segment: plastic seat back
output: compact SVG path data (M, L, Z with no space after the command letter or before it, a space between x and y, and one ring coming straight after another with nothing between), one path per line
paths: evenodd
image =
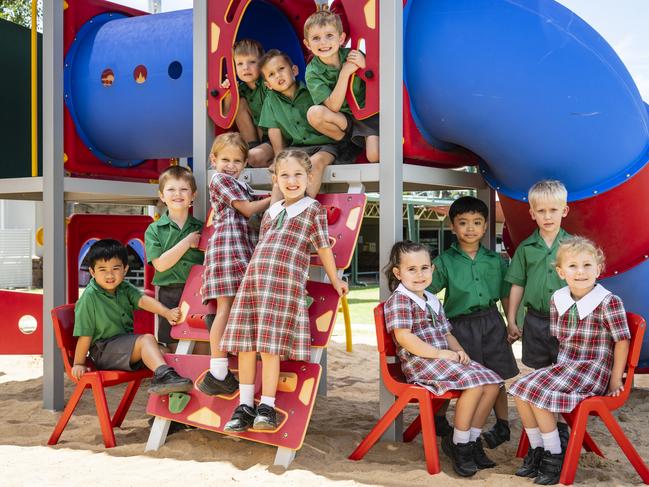
M384 303L380 303L374 310L376 335L377 341L377 349L380 355L380 366L382 373L382 378L386 386L389 390L393 390L398 384L403 384L407 382L401 368L400 358L397 355L397 348L392 337L388 332L385 324L384 307Z
M74 362L74 358L77 341L77 337L73 336L74 326L74 304L66 304L53 309L51 313L56 340L58 346L61 352L65 369L67 375L71 377L71 369ZM87 361L87 365L91 365L91 361Z
M627 401L633 385L633 380L641 352L643 340L646 328L646 320L638 314L627 312L627 320L631 336L629 351L627 358L626 376L624 383L624 390L617 398L608 398L610 402L614 402L616 408L621 406Z

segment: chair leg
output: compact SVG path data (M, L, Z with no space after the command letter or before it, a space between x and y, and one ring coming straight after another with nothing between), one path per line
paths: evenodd
M529 439L524 429L522 429L517 451L515 456L519 458L524 458L526 455L530 446Z
M88 384L84 382L78 382L76 387L66 405L48 441L48 445L56 445L63 431L67 425L74 411Z
M111 448L115 446L115 439L111 421L110 415L103 385L101 381L98 379L91 383L98 417L106 449L107 448Z
M611 433L626 456L645 484L649 484L649 469L629 440L610 411L602 407L600 411L600 417Z
M560 483L567 485L571 485L574 481L576 471L587 426L589 411L578 406L576 410L572 414L571 432L564 458L563 466L560 477Z
M403 442L409 442L413 441L422 430L421 415L418 415L408 427L403 434Z
M361 442L348 458L352 460L361 460L365 455L374 445L409 402L410 396L400 396L379 420L369 433Z
M589 434L587 430L586 432L585 430L583 443L583 447L586 451L594 453L600 457L605 458L604 454ZM571 428L574 420L574 413L562 413L563 416L567 423Z
M116 411L111 422L111 426L114 428L116 427L120 427L127 413L138 390L142 379L136 379L136 380L129 382L124 394Z
M420 410L422 433L423 443L427 467L429 474L435 474L439 472L440 468L438 452L433 415L433 411L431 403L430 397L427 397L419 402Z

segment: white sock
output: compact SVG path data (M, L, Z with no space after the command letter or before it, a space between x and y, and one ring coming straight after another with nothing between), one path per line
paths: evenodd
M454 444L461 444L468 443L470 440L470 430L464 431L454 428L453 433L453 440L452 440Z
M267 396L262 395L261 398L260 402L274 408L275 406L275 397Z
M559 439L558 428L548 433L541 433L544 449L548 451L553 454L560 454L561 450L560 437Z
M228 357L222 358L210 358L210 372L216 379L221 381L225 379L228 371Z
M240 405L244 404L254 408L254 400L255 384L243 384L239 383L240 401Z
M481 436L482 428L478 428L472 427L470 429L470 441L474 441Z
M525 431L528 437L530 444L530 448L544 447L542 436L541 438L541 433L538 427L534 428L525 428Z

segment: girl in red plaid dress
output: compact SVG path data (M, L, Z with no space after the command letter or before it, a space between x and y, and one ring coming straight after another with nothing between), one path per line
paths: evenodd
M520 476L535 477L535 484L549 485L558 483L563 461L563 455L556 423L556 413L570 412L585 398L597 395L618 396L623 389L622 380L629 348L630 334L622 301L595 281L603 269L604 259L602 251L591 241L582 237L573 237L563 241L557 251L556 268L559 275L568 285L554 293L550 301L551 319L550 331L559 341L559 352L556 364L535 371L519 379L511 386L509 393L514 396L523 425L530 441L530 447L522 465L515 474Z
M244 431L252 427L258 430L273 430L278 427L274 404L279 375L280 357L304 361L310 359L310 334L305 291L311 248L316 249L328 278L340 296L347 292L347 284L338 278L327 229L326 210L317 201L306 196L306 189L311 180L311 163L307 154L299 150L287 150L277 155L274 165L273 182L285 198L270 206L261 223L260 239L237 293L220 349L238 353L240 404L225 427L225 431ZM262 355L262 394L259 406L254 409L254 395L257 351Z
M452 460L454 469L460 476L472 476L480 469L497 466L485 454L480 437L482 428L494 404L503 381L495 372L470 359L457 340L451 333L452 328L438 299L425 289L431 284L433 271L430 254L427 247L408 241L396 243L391 250L390 261L385 271L392 294L384 306L386 328L392 335L397 347L403 373L408 381L422 385L438 396L450 390L463 390L456 406L453 432L442 439L443 450Z
M210 182L209 191L213 212L214 233L209 241L205 256L205 265L201 294L204 302L216 299L216 315L207 315L206 321L210 330L210 346L211 352L210 369L196 385L204 393L209 395L232 394L238 389L238 381L228 369L227 352L220 350L219 344L226 325L238 286L242 279L253 252L257 237L256 233L248 224L248 218L257 213L263 212L270 205L270 198L257 199L252 195L249 186L238 179L245 166L248 155L248 146L239 133L223 133L216 138L211 149L210 158L211 165L216 172Z

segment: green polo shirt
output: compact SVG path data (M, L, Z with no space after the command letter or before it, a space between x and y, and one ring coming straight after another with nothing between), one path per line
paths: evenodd
M336 143L334 140L318 132L308 123L306 114L309 108L314 105L313 101L306 86L302 82L297 82L297 89L293 100L270 89L264 103L260 119L259 126L266 128L279 128L288 146L308 146L330 144Z
M110 293L99 286L93 277L75 305L75 320L73 336L92 336L92 345L98 340L106 339L119 335L133 332L133 312L139 308L138 303L144 293L130 283L125 280L115 289L115 293Z
M431 285L428 290L436 294L445 288L444 308L446 315L450 318L490 308L496 304L499 299L509 296L510 284L504 280L507 269L507 264L499 254L480 245L474 260L462 250L455 241L449 249L441 254L433 261L435 268Z
M259 77L256 82L256 87L253 89L249 88L245 82L239 82L238 87L239 95L246 100L251 111L254 123L258 126L261 113L268 90L263 82L262 77Z
M315 55L306 68L305 76L306 84L313 100L314 104L321 104L328 98L335 87L341 69L324 63ZM359 105L364 107L365 99L365 86L360 77L354 76L352 84L352 91ZM350 49L348 48L340 48L338 52L341 66L346 62ZM346 99L341 107L340 111L351 115L352 111Z
M550 314L550 298L555 291L565 286L565 281L559 278L555 268L556 253L560 242L571 235L561 228L550 249L548 247L536 228L533 234L520 244L515 253L505 279L512 284L524 287L524 293L521 304L522 306L529 307L541 313Z
M166 211L157 221L150 224L145 233L145 250L148 263L159 257L177 244L190 233L202 230L203 226L202 222L190 215L181 230L169 217ZM203 264L204 258L203 250L195 249L189 249L174 266L163 272L156 271L153 280L154 285L165 286L175 284L185 284L192 266L198 264Z

